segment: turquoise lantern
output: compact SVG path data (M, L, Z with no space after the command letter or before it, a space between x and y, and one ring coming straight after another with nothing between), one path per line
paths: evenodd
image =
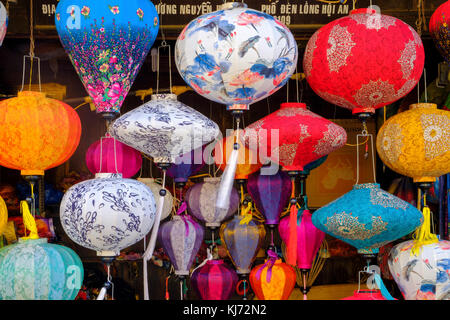
M0 300L74 300L78 293L83 281L84 274L82 262L76 253L71 249L60 245L48 243L46 238L30 239L26 239L20 238L17 243L4 247L0 249Z
M410 233L422 224L423 216L421 212L413 206L406 202L381 189L379 184L375 183L355 184L352 190L323 207L314 212L312 219L314 226L326 233L355 247L361 255L368 259L373 258L378 252L380 247L390 242L400 238Z

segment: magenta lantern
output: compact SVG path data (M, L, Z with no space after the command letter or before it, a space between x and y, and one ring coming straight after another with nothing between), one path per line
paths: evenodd
M208 260L205 265L195 270L191 277L191 284L198 297L204 300L226 300L230 299L234 291L238 281L238 277L234 269L229 266L222 260Z
M135 149L116 140L108 134L106 136L95 142L89 147L86 153L86 163L89 170L92 174L101 173L122 173L123 178L129 178L135 175L140 170L142 163L142 157L140 152Z
M299 211L297 223L297 266L299 269L307 271L311 268L314 259L325 237L325 233L315 227L312 223L311 219L312 213L308 210ZM281 238L285 243L288 249L292 244L288 243L290 227L289 222L290 217L288 216L280 221L279 228L279 233Z

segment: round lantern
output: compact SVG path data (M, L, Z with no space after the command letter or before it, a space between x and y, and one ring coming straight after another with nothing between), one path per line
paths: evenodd
M113 3L93 0L60 0L56 8L55 23L60 40L84 86L96 107L97 112L112 116L119 113L120 108L134 81L136 76L157 36L159 27L158 15L156 9L151 1L129 0L118 0Z
M291 171L296 172L303 171L305 166L310 163L321 158L345 145L347 139L347 135L345 129L322 117L308 110L305 103L282 103L279 110L270 114L248 126L245 130L245 134L244 138L246 146L253 150L259 150L267 152L267 156L274 162L280 164L285 171ZM278 136L278 139L274 139L272 135Z
M8 210L5 202L3 198L0 195L0 236L2 235L5 230L7 226L8 218Z
M140 170L142 163L142 157L140 152L118 141L108 135L91 144L86 153L86 163L90 172L94 174L103 172L106 173L121 173L124 178L129 178L135 175Z
M200 299L205 300L226 300L230 299L234 291L238 281L238 277L235 271L222 260L208 260L205 265L197 269L192 273L191 282L192 287Z
M239 204L239 196L238 192L234 187L232 190L230 200L230 208L226 211L216 211L214 205L216 199L217 193L220 183L220 178L204 178L204 182L197 183L188 189L185 196L185 199L187 203L189 213L196 218L205 223L206 227L214 229L220 226L223 221L228 219L237 211Z
M235 179L240 180L248 179L248 175L259 170L262 165L258 159L257 153L245 147L245 146L240 140L236 142L239 144L237 163L235 174ZM232 133L221 141L216 144L215 149L214 159L216 164L220 170L224 171L226 167L229 157L233 149L235 139L234 130Z
M432 15L430 19L429 26L429 30L432 37L437 47L441 54L448 63L450 63L450 25L450 1L446 1L438 7Z
M312 223L320 230L357 248L358 252L364 256L369 257L378 253L379 247L404 236L413 231L422 224L423 218L422 213L413 206L406 202L381 189L379 184L375 183L355 184L352 190L323 207L314 212L312 216Z
M250 175L248 179L247 188L250 195L254 202L256 207L265 218L265 224L273 227L279 223L280 216L288 202L292 191L292 186L290 178L287 173L280 170L278 170L276 174L270 175L264 175L258 172Z
M220 229L220 237L234 266L235 266L239 275L246 275L250 273L252 264L265 238L265 230L263 225L258 223L253 220L247 221L245 215L235 215L231 221L223 223Z
M163 223L159 229L159 242L161 243L165 253L169 256L171 262L175 270L175 274L179 276L188 276L190 272L190 269L203 241L204 231L201 225L196 222L188 215L175 215L171 221Z
M288 28L282 23L266 13L247 8L246 4L239 2L226 3L217 11L206 14L196 18L187 25L178 37L175 48L175 60L178 70L185 82L189 85L199 94L210 100L226 105L229 110L247 110L249 105L265 98L280 89L289 79L295 70L297 63L298 50L296 41Z
M97 255L109 257L119 255L121 250L138 242L149 232L154 222L156 208L154 196L150 189L140 182L132 179L124 179L119 176L113 177L109 174L97 174L95 179L86 180L74 185L67 190L61 202L60 209L60 220L66 234L76 243L86 248L97 251Z
M82 262L76 253L70 248L59 245L48 243L46 238L41 238L37 239L19 239L17 243L6 246L0 249L0 300L74 300L78 293L83 281L84 273Z
M352 114L359 113L374 113L376 109L392 103L408 94L416 85L420 79L424 65L424 49L420 37L412 27L400 20L391 16L379 14L375 10L363 8L351 11L350 15L334 20L318 30L309 40L305 50L303 66L307 81L315 93L328 102L352 110Z
M297 215L298 219L296 227L297 229L297 242L296 247L297 251L296 258L296 266L303 272L307 272L311 267L314 259L325 237L325 233L314 226L311 220L313 216L309 210L303 210ZM295 244L289 243L290 223L290 218L289 216L280 220L279 229L279 233L282 240L287 246L287 251L289 251L291 245L295 248Z
M4 7L3 3L0 2L0 46L1 46L6 35L8 22L8 14L5 7Z
M0 165L13 169L21 170L22 175L27 176L44 175L44 170L59 166L70 158L75 151L79 143L81 134L81 122L76 112L69 105L54 99L46 98L43 92L21 91L17 97L4 100L0 102L0 148Z
M267 259L265 263L254 267L250 274L250 284L256 296L259 300L288 300L294 288L296 281L296 274L294 268L285 263L283 263L281 259L277 259L275 253L271 258Z
M137 181L139 181L145 184L152 192L153 193L157 208L159 204L159 201L161 201L159 193L162 187L161 185L155 182L155 179L151 178L137 178ZM165 219L171 214L173 206L173 197L170 191L166 188L164 188L164 189L166 193L164 197L163 209L162 210L160 220L161 221Z
M377 148L378 154L383 162L394 171L406 176L412 177L414 182L419 183L432 183L440 176L450 172L450 112L443 110L438 110L436 104L428 103L420 103L411 105L409 110L400 113L388 119L383 125L379 131L377 137Z
M109 128L110 134L118 140L148 155L153 157L155 163L176 163L176 159L180 156L214 140L220 131L218 125L199 112L177 100L176 94L158 95L153 95L151 100L143 105L126 113L114 121Z

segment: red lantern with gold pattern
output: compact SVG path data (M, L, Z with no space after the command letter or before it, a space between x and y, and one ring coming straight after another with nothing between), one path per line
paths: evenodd
M292 171L298 172L303 170L306 165L344 146L347 139L347 135L345 129L322 117L308 110L305 103L282 103L280 109L259 120L248 126L245 130L244 140L246 145L251 149L259 148L260 154L267 151L267 157L271 159L272 161L281 165L284 171ZM277 134L279 139L275 138Z
M447 1L441 5L437 8L433 14L430 19L429 26L429 30L432 37L439 51L446 61L450 64L450 1Z
M350 15L335 20L320 28L310 39L305 50L303 66L307 81L315 93L328 102L352 110L352 114L365 113L372 114L377 109L392 103L405 96L414 88L421 77L424 65L424 48L420 37L414 29L404 22L396 18L378 13L372 9L363 8L351 11Z

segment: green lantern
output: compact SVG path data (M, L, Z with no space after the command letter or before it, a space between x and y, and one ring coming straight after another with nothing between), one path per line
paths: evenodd
M0 300L73 300L77 295L82 284L84 275L83 266L81 261L77 254L71 249L60 245L48 243L47 238L29 239L24 239L20 238L17 243L4 247L0 249Z

